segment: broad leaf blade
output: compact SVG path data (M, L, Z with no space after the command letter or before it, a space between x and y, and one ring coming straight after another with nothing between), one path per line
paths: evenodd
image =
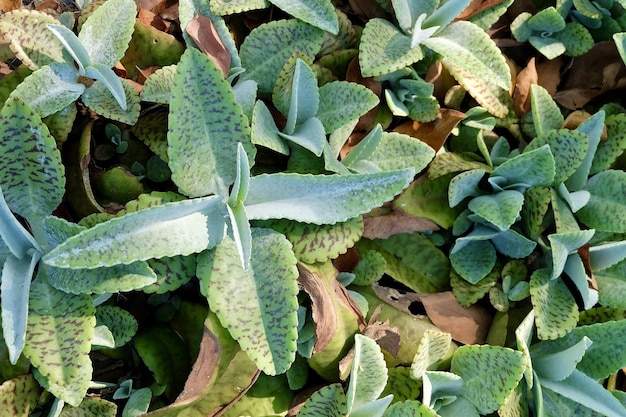
M76 235L46 254L44 261L49 265L61 268L93 268L131 263L139 260L197 253L214 246L221 240L224 234L224 209L220 197L214 196L166 204L127 214L99 224Z
M376 401L383 391L387 382L387 369L381 349L373 339L359 334L356 334L355 339L354 354L350 376L350 381L347 392L348 409L352 412L358 412L359 408L369 405L367 404Z
M55 140L50 134L48 128L34 112L21 100L17 98L9 98L0 113L0 135L3 139L0 145L0 151L5 157L5 161L0 167L0 185L4 193L4 197L8 205L13 211L27 219L35 227L34 223L57 208L63 196L65 187L64 168Z
M99 81L105 85L107 89L113 96L123 111L126 111L128 107L126 99L126 94L120 78L114 73L112 69L102 64L94 63L86 68L85 72L85 76L92 78Z
M522 193L514 190L505 190L496 194L479 196L470 201L468 207L471 211L496 227L501 231L509 229L517 219L524 203L524 197Z
M250 219L285 218L298 221L319 224L341 222L365 213L391 199L407 186L413 178L414 173L412 169L380 173L342 176L334 175L305 175L285 173L260 175L251 178L249 193L245 202L246 210Z
M25 417L30 415L35 408L40 394L40 388L32 375L22 375L6 381L0 385L0 401L2 401L3 409L8 413L13 416Z
M337 16L333 5L330 0L270 0L270 2L287 13L311 25L336 35L339 30L339 25Z
M589 191L591 195L590 199L586 206L580 209L577 213L580 220L586 225L599 231L618 233L622 233L626 232L626 195L623 191L626 184L626 172L617 170L609 170L597 174L590 179L585 186L585 190Z
M24 354L45 379L44 387L57 397L72 405L76 406L81 402L87 391L91 377L91 362L88 355L94 333L95 321L95 311L91 298L86 295L70 295L55 289L49 285L41 271L31 286L29 301L29 312L26 343L24 349Z
M144 262L134 262L127 265L117 265L92 269L80 269L58 268L46 266L46 273L49 283L54 287L65 292L73 294L98 294L124 292L140 289L156 282L157 277L150 267Z
M359 118L365 114L379 103L378 97L369 89L359 84L345 81L333 81L322 86L319 90L319 98L320 102L317 116L321 121L324 126L326 133L330 134L351 121Z
M550 130L538 136L532 141L529 144L525 150L525 153L542 147L548 144L554 157L556 174L554 180L555 184L563 182L567 179L579 168L586 156L589 144L589 138L586 134L576 131L564 129L558 130Z
M540 136L550 130L555 130L561 128L564 119L558 106L554 101L546 89L539 85L535 84L530 86L530 94L532 110L532 116L536 134Z
M32 236L17 219L10 210L5 201L1 187L0 189L0 237L2 240L1 248L2 248L1 256L7 256L11 254L20 259L24 258L33 249L39 249L39 246Z
M192 197L204 196L214 194L228 195L228 188L236 179L237 143L242 143L248 155L250 166L254 162L255 149L250 141L250 129L240 106L236 103L230 87L215 64L199 51L194 49L189 49L183 54L174 79L173 98L170 104L168 142L169 163L172 173L172 179L183 193Z
M107 84L98 80L85 90L81 97L84 104L99 115L130 125L134 125L138 120L141 108L139 95L128 80L119 78L115 75L111 82L115 83L120 82L119 87L114 87L118 90L114 95ZM126 111L120 106L120 100L126 105ZM122 94L124 95L122 100Z
M252 229L252 249L255 254L248 271L243 270L235 244L231 239L227 238L211 252L205 252L200 255L197 274L201 279L201 286L208 297L209 303L223 324L260 369L269 375L275 375L285 372L294 360L297 347L297 278L296 259L291 250L291 245L282 234L267 229Z
M92 62L111 68L122 58L128 46L133 32L137 10L135 2L131 0L107 0L91 14L83 24L78 37L88 52Z
M318 417L322 416L329 417L342 417L346 415L348 411L347 400L341 384L335 383L322 388L314 393L303 405L298 414L299 417Z
M58 39L63 45L65 49L74 60L77 65L78 65L80 73L83 74L86 67L92 63L88 52L73 31L61 24L50 24L46 26Z
M575 327L579 316L578 307L575 300L567 286L561 278L551 279L551 271L547 267L536 271L532 274L530 282L530 290L531 300L535 313L535 321L537 328L537 335L542 340L559 338L565 335Z

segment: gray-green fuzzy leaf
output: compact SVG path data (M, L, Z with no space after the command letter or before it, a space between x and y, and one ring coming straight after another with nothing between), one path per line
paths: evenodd
M190 47L183 55L177 67L177 72L174 79L173 98L170 104L168 142L169 163L172 173L172 179L177 185L182 193L192 197L205 196L211 194L228 195L228 187L235 181L236 173L237 143L243 143L251 166L254 161L255 149L250 140L250 129L240 106L236 103L230 87L217 67L204 54Z
M235 244L230 238L226 238L212 251L203 252L199 257L197 273L201 280L202 291L206 294L212 309L217 315L222 323L260 369L269 375L275 375L285 372L294 360L297 347L298 302L296 297L298 293L296 259L291 249L291 245L283 235L268 229L252 229L252 249L254 254L248 271L243 270Z
M107 0L89 16L82 26L78 37L87 50L92 62L104 65L111 68L122 58L129 44L134 28L137 6L133 0Z
M336 383L324 387L314 393L303 405L298 414L299 417L318 417L322 416L329 417L343 417L348 413L347 399L341 384Z
M157 279L155 282L141 289L142 292L150 294L154 293L159 294L163 294L170 291L173 291L190 281L195 274L196 266L196 255L190 255L188 256L183 256L165 257L157 259L151 259L147 261L150 268L156 273Z
M423 41L424 45L442 55L455 64L470 71L478 78L495 84L505 90L509 90L511 83L510 70L501 52L486 33L476 25L466 21L458 21L449 25L436 35Z
M97 326L104 325L110 330L114 337L115 343L115 347L121 347L131 340L137 331L138 327L138 324L135 318L128 312L116 306L108 305L104 305L97 307L95 315L96 317L96 322Z
M96 81L84 91L81 98L85 105L98 114L108 118L122 122L133 126L138 120L141 108L139 95L128 80L117 78L123 91L126 109L120 107L119 101L112 93L107 85L101 81Z
M505 190L496 194L480 196L476 197L469 202L468 207L471 211L498 228L502 231L509 229L517 219L524 203L524 198L522 193L512 190Z
M621 233L626 232L626 174L624 171L612 170L608 170L595 175L588 182L585 188L591 195L590 199L586 206L580 209L577 213L580 220L586 225L597 230L606 232Z
M475 284L487 276L495 265L497 259L495 249L491 243L487 240L473 240L460 245L458 239L450 254L450 261L453 268L462 278L471 283Z
M270 0L270 2L289 14L311 25L336 35L338 33L339 27L337 16L334 11L334 7L330 0Z
M3 139L0 145L0 151L5 157L4 163L0 167L0 184L6 201L11 210L24 217L32 223L40 221L42 217L51 213L60 203L65 189L64 167L54 139L50 134L48 129L37 115L21 100L17 98L8 99L0 114L0 135Z
M216 196L168 203L118 217L99 224L76 235L46 254L44 261L49 265L62 268L93 268L131 263L139 260L197 253L215 246L223 237L225 228L223 204L220 197Z
M354 353L350 376L350 380L346 395L350 413L358 412L360 408L377 400L383 391L387 381L387 369L381 349L374 339L358 334L355 337Z
M142 288L148 285L155 283L157 278L155 274L145 262L134 262L127 265L117 265L92 269L80 269L58 268L46 266L46 273L49 284L58 289L73 294L98 294L124 292Z
M530 282L530 288L531 300L534 310L538 337L543 340L550 339L555 339L563 336L573 329L576 325L579 316L578 307L575 300L567 286L561 278L551 279L551 271L547 267L536 271L532 274Z
M86 394L91 376L91 362L88 355L90 350L96 321L95 312L91 298L87 295L69 295L50 286L41 272L32 284L29 299L29 316L24 354L45 379L44 387L69 404L77 406Z
M323 31L296 19L275 21L261 25L253 30L246 38L241 46L240 53L242 65L246 70L240 77L241 80L253 80L257 82L260 93L265 94L271 93L277 78L285 63L294 52L300 51L312 60L320 48L323 38Z
M529 187L536 186L548 186L552 184L555 176L555 159L551 151L549 146L545 145L537 149L531 150L506 161L494 169L491 175L493 177L504 177L507 185L523 184Z
M605 115L605 111L599 111L587 119L576 128L576 130L587 135L589 139L589 142L586 155L583 161L574 174L572 174L566 183L568 189L575 192L581 190L584 186L589 176L596 151L601 140L601 136L604 129ZM612 131L607 126L607 134Z
M435 370L441 359L443 359L449 351L451 340L451 334L431 330L427 330L423 335L419 343L415 356L411 365L411 376L415 379L421 379L424 373L429 370Z
M594 155L590 173L593 174L607 170L624 151L626 148L626 114L618 114L607 117L606 121L607 137L605 141L601 141L598 145L597 151Z
M252 114L251 137L252 143L262 146L287 156L291 152L286 142L279 134L280 132L273 119L271 112L261 100L258 100L255 105Z
M176 65L168 65L157 70L147 78L141 92L141 100L163 104L169 104L172 96L172 89L174 77L176 73Z
M404 134L391 132L384 132L380 142L375 151L367 160L373 163L384 171L411 168L415 169L415 172L419 172L426 168L435 155L434 150L424 142L418 139Z
M525 151L526 152L548 145L554 157L556 174L554 180L555 184L563 182L571 176L580 166L585 158L589 144L589 137L583 133L566 129L550 130L538 136L530 142Z
M316 115L321 121L324 126L326 133L329 134L353 120L357 119L373 108L379 103L379 99L371 90L359 84L342 81L333 81L322 86L319 90L320 101L319 110Z
M250 219L258 219L285 218L298 221L320 224L341 222L365 213L391 199L405 188L413 178L415 172L411 169L371 174L340 175L305 175L286 173L260 175L251 178L249 192L245 202L246 210Z
M531 85L530 94L532 110L532 114L535 131L538 137L539 136L550 130L561 128L564 119L558 106L546 89L537 84Z

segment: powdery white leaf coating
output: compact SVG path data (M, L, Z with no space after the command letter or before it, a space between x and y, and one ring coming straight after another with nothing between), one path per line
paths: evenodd
M131 0L108 0L95 10L83 24L78 37L88 52L92 62L104 65L111 68L122 58L129 44L134 28L137 9L135 2Z
M113 95L104 83L100 81L96 81L91 86L86 89L82 95L82 101L92 110L98 114L107 118L119 121L133 126L138 120L141 108L139 95L127 79L120 79L125 95L127 109L123 110Z
M387 382L387 367L381 349L374 339L359 334L355 335L354 354L350 376L350 380L347 392L348 406L350 411L358 411L359 408L377 400L382 393Z
M336 35L339 30L339 25L337 16L333 5L330 0L270 0L270 2L289 14L311 25Z
M414 175L414 169L368 174L346 175L306 175L286 173L260 175L250 178L250 188L245 204L249 219L260 219L283 218L304 222L320 224L341 222L365 213L391 199L407 187Z
M205 252L199 256L197 274L201 280L201 286L207 295L211 308L241 347L261 370L269 375L281 374L289 368L294 360L297 347L297 325L298 293L296 260L288 240L281 234L269 229L252 229L252 255L250 268L244 272L234 241L227 237L211 252Z
M378 97L369 89L359 84L343 81L334 81L323 85L319 90L320 100L319 110L316 115L321 121L324 126L326 133L331 133L353 120L357 119L365 114L379 103Z

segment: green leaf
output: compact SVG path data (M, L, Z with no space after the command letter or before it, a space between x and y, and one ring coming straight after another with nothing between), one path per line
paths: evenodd
M626 174L624 171L612 170L608 170L595 175L588 181L585 188L591 195L590 199L586 206L580 209L577 213L580 220L586 225L599 231L618 233L626 232L626 195L623 191L626 186Z
M418 139L404 134L391 132L383 132L381 140L375 151L367 160L373 163L384 171L411 168L415 169L415 172L419 172L426 168L435 155L434 151L430 146Z
M565 53L570 56L575 57L580 56L589 51L595 45L595 41L589 30L583 25L577 22L568 22L564 30L554 33L554 38L560 41L564 46L566 50Z
M322 416L329 417L343 417L348 413L347 398L340 383L335 383L322 388L311 395L303 405L298 414L299 417L318 417Z
M502 231L509 229L517 219L521 211L524 201L524 197L522 193L512 190L505 190L495 194L479 196L474 198L469 202L468 207L471 211Z
M617 114L607 117L606 122L607 138L599 143L594 157L590 172L592 175L609 169L619 156L623 154L626 147L626 114Z
M286 141L279 135L280 132L273 119L271 112L261 100L258 100L255 105L252 113L251 136L252 143L265 147L284 155L288 155L290 151Z
M566 348L559 349L559 343L543 342L534 348L532 355L532 361L533 369L541 380L560 381L568 377L576 368L588 349L593 343L589 338L583 337L580 341Z
M121 347L130 341L138 330L138 324L135 318L127 311L115 306L107 305L101 305L96 308L96 326L104 325L110 330L114 337L115 343L115 347Z
M529 239L512 229L510 229L496 235L491 239L492 243L499 253L512 258L519 259L529 256L535 248L537 244L535 241Z
M548 144L554 157L556 174L553 182L557 184L565 181L579 168L586 156L589 144L589 137L583 133L566 129L559 130L551 130L539 135L532 141L529 144L525 150L525 153L542 147Z
M506 179L506 185L510 186L522 184L528 187L537 186L541 187L550 185L554 182L554 178L556 174L555 164L555 160L549 145L543 145L537 149L529 150L520 155L506 161L494 169L491 174L491 178L502 177Z
M440 2L436 10L431 14L428 17L424 22L424 27L445 27L457 17L471 2L471 0L462 0L453 2L449 1Z
M126 111L127 109L126 93L123 86L120 78L114 73L112 69L102 64L95 63L85 68L85 76L99 81L103 84L116 100L122 110Z
M293 73L288 75L291 82L283 87L290 93L290 97L284 104L288 109L287 120L284 132L289 135L293 134L297 126L302 124L317 114L319 106L319 93L316 80L315 75L308 64L300 58L296 58Z
M333 5L330 0L270 0L270 2L287 13L311 25L336 35L339 30L339 25L337 16Z
M172 96L172 88L177 66L175 65L170 65L158 69L146 79L141 92L141 100L144 101L153 102L161 104L169 104Z
M329 259L333 259L344 253L360 239L363 231L363 219L359 216L345 221L330 225L326 224L319 225L298 222L282 219L255 221L255 226L273 229L285 235L288 240L292 243L295 256L301 261L310 264L327 261Z
M298 87L302 89L306 88L310 94L314 94L310 102L306 103L306 94L302 94L301 100L305 103L305 113L309 113L307 117L302 117L303 121L307 118L315 116L319 103L319 96L316 76L311 69L312 61L302 52L296 51L287 61L282 68L274 86L272 94L272 101L275 107L280 111L283 116L287 117L290 111L290 104L293 99L295 101L294 106L298 107ZM296 75L296 67L300 67ZM297 82L300 77L302 82ZM308 69L302 69L307 65ZM302 73L302 78L298 75Z
M164 204L108 220L82 232L58 246L44 256L44 262L49 265L61 268L93 268L131 263L139 260L197 253L215 246L223 238L224 230L223 205L219 196L214 196Z
M250 140L250 129L240 106L236 103L230 87L212 61L196 49L190 48L185 51L177 68L173 89L173 98L170 104L168 142L169 163L172 173L172 179L177 185L182 193L192 197L214 194L228 195L228 188L236 179L237 143L242 143L248 155L250 165L254 163L255 149Z
M44 216L50 214L61 202L65 189L64 167L54 139L50 134L48 129L41 120L24 102L17 98L13 98L8 100L0 112L0 135L3 139L0 145L0 151L5 157L5 161L0 167L0 185L4 193L4 197L9 207L16 213L27 219L35 229L39 227L37 222Z
M131 0L107 0L91 14L83 24L78 37L88 52L92 62L111 68L122 58L128 46L133 32L137 10L135 2Z
M463 242L465 244L459 244L459 238L450 252L450 261L453 268L462 278L471 283L475 284L487 276L496 264L496 254L495 249L491 243L487 240L474 240Z
M576 325L579 315L577 303L563 280L559 278L555 279L551 279L551 271L548 267L536 271L531 275L530 286L531 301L534 309L538 337L543 340L550 339L555 339L563 336L573 329Z
M496 283L500 278L500 268L498 268L497 265L488 273L486 277L474 284L467 281L453 270L450 274L450 283L454 295L461 306L468 307L484 297Z
M529 28L534 31L551 33L560 31L564 29L567 24L555 7L548 7L538 12L526 21Z
M131 125L134 125L138 120L141 108L139 95L129 81L124 79L120 79L115 76L115 82L120 82L122 90L116 93L117 97L112 93L109 86L101 81L97 81L85 90L81 97L84 104L99 115ZM120 105L118 97L123 93L125 94L124 99L126 110Z
M7 43L12 51L20 61L33 71L54 62L64 62L63 45L55 35L47 28L47 24L59 24L58 20L49 14L33 10L23 9L18 9L5 13L0 19L0 38L3 43Z
M71 295L55 289L48 284L41 270L32 284L29 299L29 311L26 342L23 353L45 379L44 388L71 405L77 406L86 394L91 378L92 365L88 355L90 350L96 321L94 308L90 295Z
M70 54L79 68L79 73L84 74L85 68L86 67L91 64L89 53L76 35L69 29L63 25L59 24L50 24L46 26L58 39L62 44L66 51Z
M476 25L466 21L458 21L449 25L434 36L423 41L424 45L445 57L454 64L471 72L479 79L490 82L508 91L511 85L511 79L510 70L501 52L486 33Z
M0 187L0 232L2 251L2 256L6 256L12 254L20 260L26 256L32 257L33 249L40 250L39 245L32 236L16 218L10 210L6 203Z
M369 77L383 75L405 67L421 60L424 55L420 46L412 48L411 43L411 38L402 33L391 23L386 20L378 18L372 18L367 23L364 29L359 46L359 61L362 74L365 77Z
M29 416L34 411L40 393L40 389L36 381L32 375L21 375L3 382L0 386L0 401L2 401L4 410L12 416L21 417Z
M329 134L333 132L351 121L359 118L375 107L379 102L378 96L369 89L357 83L342 81L333 81L322 86L319 90L319 109L316 115L321 121L324 126L325 132Z
M436 371L426 371L423 376L423 401L431 407L435 406L437 402L442 400L446 402L450 402L455 400L460 392L463 384L463 380L460 376L450 372Z
M540 136L550 130L556 129L560 129L563 124L564 119L558 106L546 89L537 84L532 84L530 90L531 105L534 128L537 136Z
M626 32L622 32L620 33L614 33L613 36L614 43L615 43L621 58L624 63L626 63Z
M405 401L392 404L385 412L382 417L437 417L436 412L425 405L416 400L407 400Z
M284 173L259 175L251 178L249 193L245 202L247 214L250 219L285 218L298 221L320 224L341 222L365 213L391 199L407 186L414 176L412 168L406 170L369 174L359 174L342 176L334 175L307 175Z
M296 259L291 250L291 245L283 235L268 229L252 229L252 249L254 254L249 271L244 271L239 261L234 242L226 237L213 252L205 252L199 256L197 273L201 280L202 291L206 294L212 309L242 348L262 371L269 375L284 373L295 359L297 335L297 278ZM279 304L274 303L276 299L282 300Z
M215 0L211 2L211 10L218 15L227 15L241 13L248 11L267 8L269 4L267 0Z
M154 293L161 294L178 289L183 285L190 281L195 274L196 264L196 255L183 256L165 257L158 259L151 259L147 261L149 266L157 275L157 281L145 287L141 288L142 292L150 294Z
M86 397L78 406L65 406L59 416L60 417L90 417L94 416L107 417L115 417L117 414L117 406L113 403L97 397Z
M626 300L621 295L626 287L625 272L626 274L626 261L623 261L601 271L594 271L594 276L598 284L599 298L599 302L604 305L616 308L626 308Z
M431 330L427 330L423 335L419 343L415 356L411 365L411 377L418 380L422 378L424 373L429 370L436 370L441 360L446 357L449 351L452 339L450 334Z
M350 376L350 380L346 394L347 398L349 414L358 413L360 408L365 406L379 398L387 382L387 369L381 349L373 339L359 334L354 337L354 353Z
M127 265L117 265L92 269L80 269L58 268L46 266L46 272L49 284L57 289L74 294L100 294L122 292L135 290L156 283L157 277L150 267L144 262L134 262Z
M600 142L602 133L604 129L605 113L602 109L587 119L576 128L576 130L588 136L589 142L586 155L580 166L577 169L566 181L566 185L568 189L575 192L581 190L584 186L588 179L596 151ZM610 132L609 127L606 132Z
M430 15L436 10L439 2L436 0L420 0L416 1L398 0L392 0L391 3L394 13L401 29L406 33L411 33L415 26L415 24L421 14Z
M525 367L524 357L521 353L508 348L496 346L473 346L467 345L459 348L452 357L451 372L460 376L464 382L459 393L469 400L482 415L496 411L522 378ZM498 372L489 371L498 368Z
M295 143L311 152L317 156L321 156L326 143L326 137L323 125L319 119L315 117L311 117L300 125L296 127L294 131L289 135L278 131L278 136Z
M271 93L279 74L287 60L297 51L301 52L312 61L314 57L319 50L323 39L323 31L296 19L274 21L261 25L250 32L241 46L240 53L242 65L246 70L240 77L240 81L251 80L257 81L260 94Z
M475 169L473 170L465 171L453 177L448 188L448 199L450 207L455 207L468 197L475 197L483 194L484 192L479 187L481 181L484 177L486 172L481 169Z
M581 230L577 231L552 234L548 235L548 238L552 252L552 279L559 277L563 271L567 258L571 252L576 251L588 242L593 237L595 230Z
M53 63L34 72L13 90L10 97L20 98L36 113L41 117L44 117L59 111L77 100L85 90L84 85L77 82L78 73L73 67L64 63Z
M383 131L381 125L377 124L341 161L346 167L351 168L360 161L367 160L372 156L379 145L382 138Z
M3 265L0 286L0 291L2 315L2 330L5 342L8 349L9 359L12 365L16 364L21 354L25 344L28 310L29 291L33 275L38 262L42 254L36 251L21 259L14 256L8 256Z
M380 279L383 275L387 267L385 257L375 250L364 250L359 252L359 262L353 270L352 272L355 276L355 277L351 284L358 285L371 285Z

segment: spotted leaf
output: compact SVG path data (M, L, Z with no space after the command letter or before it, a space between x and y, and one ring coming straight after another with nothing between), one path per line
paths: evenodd
M219 15L227 15L241 13L253 10L264 9L269 6L268 0L213 0L210 5L213 12Z
M152 294L152 293L163 294L167 292L176 290L191 280L195 276L196 262L196 255L190 255L188 256L183 256L165 257L157 259L152 259L147 261L150 267L156 275L156 281L140 289L145 293Z
M40 388L32 375L22 375L6 381L0 385L0 402L2 402L4 412L11 416L22 417L30 416L36 405L39 396Z
M586 156L589 143L589 137L583 133L566 129L550 130L538 136L526 146L525 153L542 147L548 144L551 152L554 157L555 167L555 172L554 183L558 184L566 180L579 168Z
M319 90L320 101L317 116L321 121L327 134L331 133L350 122L357 119L365 114L377 105L379 101L378 97L369 89L359 84L342 81L333 81L322 86Z
M511 190L505 190L496 194L480 196L476 197L470 201L468 207L472 212L496 227L502 231L509 229L517 219L522 208L524 200L523 194L517 191Z
M169 104L172 94L172 88L174 77L176 73L176 65L168 65L157 70L147 78L141 92L141 100L163 104Z
M85 105L98 114L108 118L128 124L133 125L137 122L141 108L139 95L128 80L119 79L123 92L126 105L126 109L121 108L117 99L106 84L101 81L97 81L85 90L81 97Z
M352 365L350 373L350 382L346 393L349 412L353 415L367 415L362 412L369 409L382 393L387 382L387 369L382 352L376 341L363 335L357 334L354 339L354 353ZM389 400L394 396L388 396Z
M530 95L531 101L533 122L536 134L539 136L548 131L561 128L564 119L558 106L546 89L539 85L533 84L530 88Z
M623 154L626 149L626 114L621 113L607 117L606 123L607 135L606 140L599 143L593 159L590 174L595 174L609 169L618 157Z
M170 105L168 141L169 164L172 172L172 179L177 185L182 193L192 197L204 196L212 194L228 195L228 187L234 183L237 172L237 143L243 143L251 166L254 161L255 149L250 140L250 129L240 106L236 103L229 85L223 77L221 71L204 54L190 47L183 55L177 67L177 72L174 78L173 95Z
M588 181L584 189L588 191L591 195L590 199L586 206L580 209L577 213L578 218L586 225L599 231L618 233L626 232L626 172L618 170L609 170L597 174Z
M59 415L59 417L88 417L92 416L107 417L115 417L117 414L117 406L113 403L97 397L87 397L76 407L70 405L63 408L63 410Z
M407 400L405 401L392 404L385 412L382 417L437 417L436 412L418 401L414 400Z
M234 241L227 237L212 251L206 251L199 256L197 274L200 278L202 292L207 295L211 308L241 347L262 371L269 375L281 374L289 368L294 360L297 347L298 302L296 297L298 292L296 260L288 240L281 234L269 229L261 229L253 228L252 233L252 251L254 255L249 269L244 272Z
M96 312L96 325L100 326L104 325L110 330L114 337L115 343L115 347L119 347L124 345L130 341L137 331L138 327L138 324L135 318L128 312L116 306L108 305L102 305L97 307Z
M576 326L579 314L577 304L573 296L565 283L562 279L551 279L551 271L547 267L536 271L531 275L530 286L531 301L535 312L535 321L537 328L537 334L540 339L555 339L563 336Z
M411 365L411 376L415 379L421 379L424 373L428 370L436 370L438 363L448 354L451 343L451 334L427 330L422 337L417 348L416 354Z
M316 417L320 416L335 417L342 417L346 415L348 411L347 403L347 399L341 384L335 383L322 388L314 393L303 405L298 414L301 417Z

